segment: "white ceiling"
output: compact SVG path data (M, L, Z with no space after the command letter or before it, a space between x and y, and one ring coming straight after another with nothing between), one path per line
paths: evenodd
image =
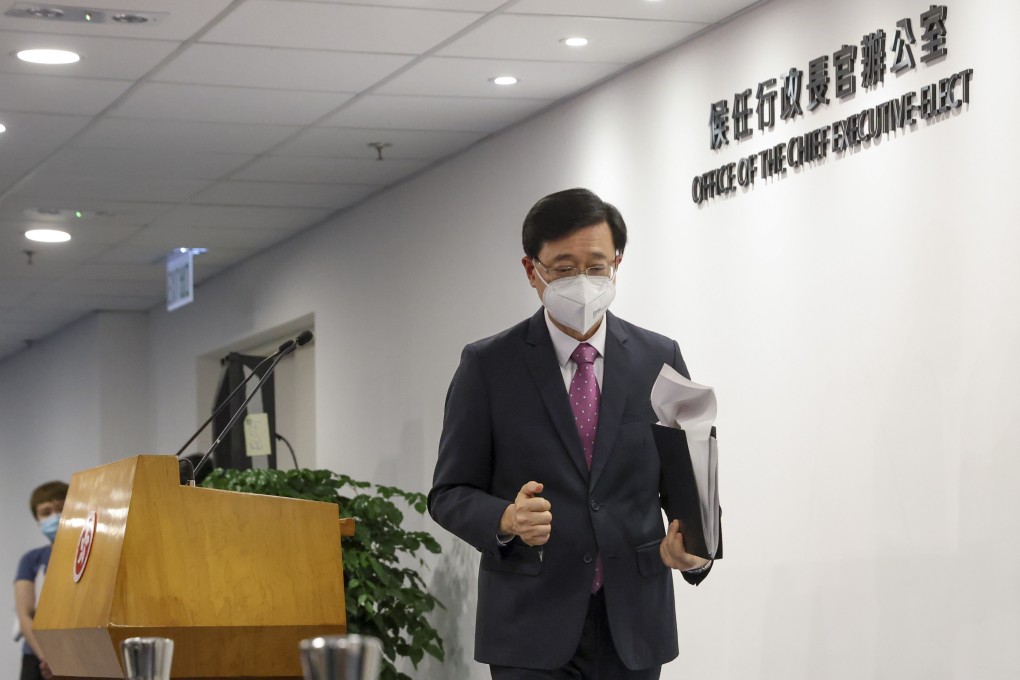
M206 0L56 0L56 5L162 14L154 24L78 23L0 15L0 122L9 128L0 137L0 358L94 310L144 310L162 302L165 294L163 257L175 247L207 247L209 252L196 258L196 277L199 282L505 127L667 48L753 4L753 0ZM68 66L35 66L18 61L13 53L29 47L56 47L78 51L82 61ZM24 230L58 223L74 237L66 244L38 244L25 239ZM497 88L489 79L502 73L519 77L518 86ZM83 210L83 218L41 215L38 209ZM568 49L560 39L577 35L590 39L587 48ZM369 142L389 142L381 163ZM14 0L0 0L0 14L14 6ZM23 251L34 250L31 265Z

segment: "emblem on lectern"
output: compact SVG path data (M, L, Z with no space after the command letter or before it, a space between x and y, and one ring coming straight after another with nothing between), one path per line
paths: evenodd
M97 515L95 511L92 511L87 518L80 535L76 550L73 569L74 569L73 577L75 583L79 582L84 572L88 562L95 535L97 520Z

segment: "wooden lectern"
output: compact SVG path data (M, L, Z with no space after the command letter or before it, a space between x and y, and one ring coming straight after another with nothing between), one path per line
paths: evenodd
M298 645L300 639L346 632L340 534L353 534L353 520L338 521L338 508L334 504L180 486L177 459L171 456L138 456L73 475L33 625L39 643L54 674L65 677L123 678L119 642L133 636L163 636L175 641L172 675L176 678L301 678Z

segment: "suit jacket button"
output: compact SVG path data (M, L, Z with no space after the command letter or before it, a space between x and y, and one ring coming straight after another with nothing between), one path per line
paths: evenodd
M593 511L597 511L600 509L600 505L595 498L591 498L590 502L590 506Z
M592 562L593 560L591 553L585 553L583 557L583 559L584 563L588 564Z

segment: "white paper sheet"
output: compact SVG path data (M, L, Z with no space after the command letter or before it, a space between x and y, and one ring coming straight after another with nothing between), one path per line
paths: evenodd
M651 403L660 425L682 429L686 436L695 478L698 489L707 548L713 556L717 550L719 533L718 468L718 449L716 440L711 437L711 432L717 413L717 403L714 388L693 382L680 374L668 364L664 364L653 386L651 393Z

